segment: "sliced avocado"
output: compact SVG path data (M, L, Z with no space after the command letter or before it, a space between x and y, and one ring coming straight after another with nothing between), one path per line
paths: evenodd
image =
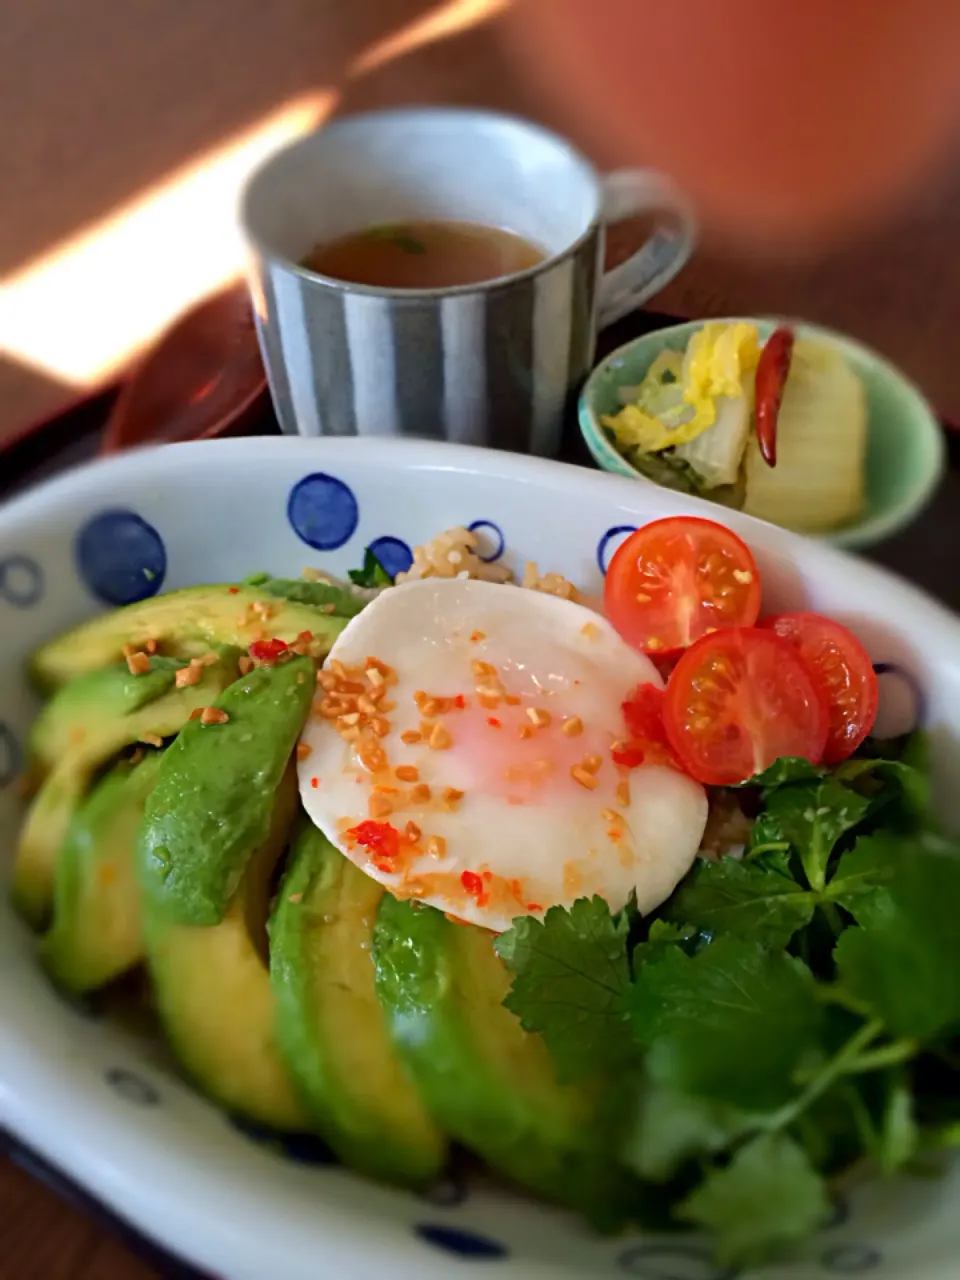
M293 766L288 767L276 795L267 836L248 862L237 891L222 921L210 927L177 924L168 918L161 904L145 898L143 906L146 950L158 1010L171 1045L185 1070L210 1096L230 1110L283 1131L306 1130L310 1123L284 1065L276 1043L276 1009L265 956L266 933L271 877L287 843L298 802L296 776Z
M361 612L367 602L345 586L330 581L264 577L262 581L250 582L257 590L272 597L313 607L346 619L352 618Z
M501 1005L510 987L510 975L494 950L494 935L478 927L453 923L433 908L383 895L374 932L376 988L394 1042L427 1108L443 1131L480 1155L490 1166L527 1189L550 1200L582 1208L598 1217L596 1199L605 1198L607 1156L598 1147L594 1099L587 1091L560 1085L543 1040L524 1031L518 1019Z
M184 666L184 662L156 656L149 659L149 669L141 674L132 674L126 662L113 664L103 669L78 677L59 689L42 710L31 730L29 746L33 765L44 773L92 734L99 736L110 734L112 743L114 726L157 699L174 686L177 671ZM121 732L121 745L126 745L127 735Z
M127 644L138 647L153 639L170 655L184 657L200 656L212 646L248 647L261 631L290 644L306 630L314 634L310 652L316 657L324 657L347 620L304 604L277 600L247 586L209 585L169 592L104 614L54 639L36 651L29 667L32 680L45 691L118 660ZM268 617L261 617L264 605L270 612Z
M137 834L146 801L156 782L163 753L150 751L138 764L120 763L100 781L77 809L57 859L52 927L42 940L40 951L44 965L57 983L71 991L86 992L107 984L138 964L143 957L139 891L134 860Z
M446 1153L446 1140L426 1112L391 1043L375 990L371 942L382 886L365 875L340 853L312 823L304 821L292 849L290 866L279 892L270 924L270 972L278 1010L278 1035L282 1053L321 1134L345 1164L373 1178L408 1185L430 1185L442 1170Z
M14 869L12 890L14 905L35 928L46 924L52 903L55 865L76 805L84 793L94 772L125 747L148 735L165 738L179 732L195 710L210 704L237 674L236 658L228 653L214 663L203 667L199 683L181 688L171 687L161 696L127 716L100 721L91 707L86 733L58 759L30 807L20 832Z
M211 925L221 921L236 890L248 858L267 836L274 804L274 796L311 705L316 688L314 665L309 657L295 657L275 666L261 665L226 689L213 705L228 717L223 723L189 722L165 754L158 783L149 800L140 835L138 861L144 892L172 918L184 924Z

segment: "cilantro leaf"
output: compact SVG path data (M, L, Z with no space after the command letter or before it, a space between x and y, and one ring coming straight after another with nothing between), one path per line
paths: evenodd
M861 922L861 910L866 918L875 913L881 900L886 900L888 893L887 886L892 877L896 853L889 834L881 833L870 836L860 836L853 848L841 857L835 873L826 889L826 897L844 907L857 921Z
M960 899L960 849L957 844L929 833L914 837L876 836L859 859L872 858L877 875L882 872L886 883L881 891L852 900L859 927L849 928L841 935L834 954L842 982L854 995L871 1007L895 1035L928 1040L960 1024L960 930L957 926L957 903ZM858 865L856 849L847 865Z
M626 997L630 984L627 941L630 924L627 912L613 918L606 902L598 897L578 899L570 909L551 907L542 922L530 916L515 920L513 928L497 937L495 948L515 977L504 1003L528 1031L541 1033L552 1055L562 1081L582 1080L601 1073L611 1074L637 1055L626 1010Z
M915 819L923 817L931 806L931 780L927 769L906 759L894 760L882 758L854 758L840 765L833 775L837 780L849 785L857 785L870 800L875 810L899 800L909 816Z
M816 782L783 787L770 794L751 834L750 849L754 850L767 845L790 845L799 857L811 888L821 894L826 884L827 866L835 845L844 833L862 822L870 807L870 802L831 776Z
M803 757L781 757L765 770L740 784L741 788L752 787L760 787L769 792L789 783L811 781L823 776L823 769Z
M654 1045L646 1061L647 1077L636 1103L621 1149L621 1160L643 1179L659 1182L671 1179L686 1160L715 1154L748 1131L755 1121L750 1115L726 1104L696 1098L679 1089L669 1076L669 1053L662 1055Z
M717 1258L721 1265L743 1267L760 1264L813 1233L829 1214L829 1200L824 1179L815 1171L804 1151L786 1133L764 1134L743 1146L725 1168L712 1171L697 1190L680 1205L678 1213L685 1220L713 1229L717 1235Z
M880 1169L884 1174L891 1175L904 1167L915 1155L919 1148L920 1134L914 1113L913 1094L902 1076L898 1074L891 1080L884 1109L876 1156Z
M691 959L675 946L639 970L631 997L631 1010L637 1036L648 1048L655 1045L665 1074L687 1093L756 1112L774 1108L793 1096L792 1074L803 1056L818 1045L821 1012L812 975L802 962L782 952L770 952L757 943L729 936L717 939Z
M349 578L355 585L367 588L377 588L389 586L394 584L394 579L387 571L372 550L367 546L364 556L363 564L361 569L348 571Z
M784 948L794 933L809 923L816 907L816 896L798 885L790 874L787 859L782 856L768 856L763 863L745 863L729 857L717 862L701 860L668 902L665 913L670 920L686 922L713 935L731 934L763 943L773 948Z

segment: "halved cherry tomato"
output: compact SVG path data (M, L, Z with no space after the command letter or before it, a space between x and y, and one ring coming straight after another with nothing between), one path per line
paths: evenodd
M823 756L824 763L835 764L849 757L864 740L873 727L877 713L879 694L878 680L869 656L858 639L842 624L814 613L798 612L767 617L760 624L792 643L811 668L823 689L828 704L829 732Z
M636 648L656 656L683 649L715 629L750 626L758 619L762 588L756 564L748 547L737 535L714 521L691 517L675 517L655 521L636 530L616 551L607 571L604 589L604 612L623 639Z
M781 756L803 757L817 764L822 758L828 730L827 704L819 683L796 647L770 630L743 628L717 632L700 640L681 657L667 684L664 705L664 721L669 741L687 773L707 785L734 785L755 776Z

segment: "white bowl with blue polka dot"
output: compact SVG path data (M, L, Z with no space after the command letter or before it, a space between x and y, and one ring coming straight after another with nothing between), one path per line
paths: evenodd
M363 439L255 439L192 444L127 455L67 475L4 507L0 517L0 856L8 867L22 805L15 782L29 724L38 707L22 673L37 644L108 606L193 584L236 580L256 571L295 575L308 563L338 573L357 565L371 543L392 572L406 566L412 546L455 524L477 528L487 553L521 567L530 558L596 592L608 556L631 527L667 514L717 515L716 508L653 486L551 462L447 445ZM257 1130L232 1124L169 1071L155 1044L68 1007L51 991L34 961L32 939L10 910L0 900L0 1124L10 1128L138 1228L205 1270L229 1280L435 1280L455 1276L510 1280L631 1277L647 1280L733 1280L711 1263L708 1244L691 1236L595 1238L576 1221L489 1184L445 1184L423 1198L370 1185L334 1165L319 1142L277 1144ZM908 730L922 713L934 738L939 803L947 821L960 820L960 623L927 597L870 565L733 512L723 516L753 546L763 575L769 609L813 607L846 622L862 637L881 672L883 729ZM955 1280L960 1256L960 1171L936 1181L905 1180L862 1187L843 1201L800 1260L773 1273L785 1280L868 1274L876 1280Z

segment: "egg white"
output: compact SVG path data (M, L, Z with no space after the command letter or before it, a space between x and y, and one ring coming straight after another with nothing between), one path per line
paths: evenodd
M624 772L611 763L610 746L625 735L621 703L638 683L663 684L651 661L627 646L604 619L584 606L531 590L467 579L424 579L383 591L339 636L324 667L360 669L373 657L391 668L397 680L388 691L388 732L380 741L392 768L412 765L433 794L429 804L404 805L386 819L401 832L410 820L423 832L423 851L405 859L402 874L374 868L367 850L344 833L368 819L372 787L385 781L382 773L375 778L359 763L355 749L318 710L310 719L301 740L309 750L298 766L302 802L311 819L359 868L402 896L410 893L458 918L502 932L518 914L541 915L551 906L598 894L619 911L635 892L640 911L649 912L667 897L695 860L706 821L708 800L699 784L670 768L650 764ZM493 667L512 704L481 707L476 688L490 681L474 673L477 661ZM452 741L447 749L404 743L400 736L441 722ZM464 699L465 707L425 721L414 694ZM484 905L462 887L462 872L488 876L495 890ZM570 771L591 754L601 759L594 790L576 782ZM464 793L452 808L437 802L445 787ZM583 728L576 736L563 731L563 724L578 718ZM424 846L431 835L443 841L432 854ZM537 727L530 718L546 712L550 723ZM408 800L410 787L387 777Z

